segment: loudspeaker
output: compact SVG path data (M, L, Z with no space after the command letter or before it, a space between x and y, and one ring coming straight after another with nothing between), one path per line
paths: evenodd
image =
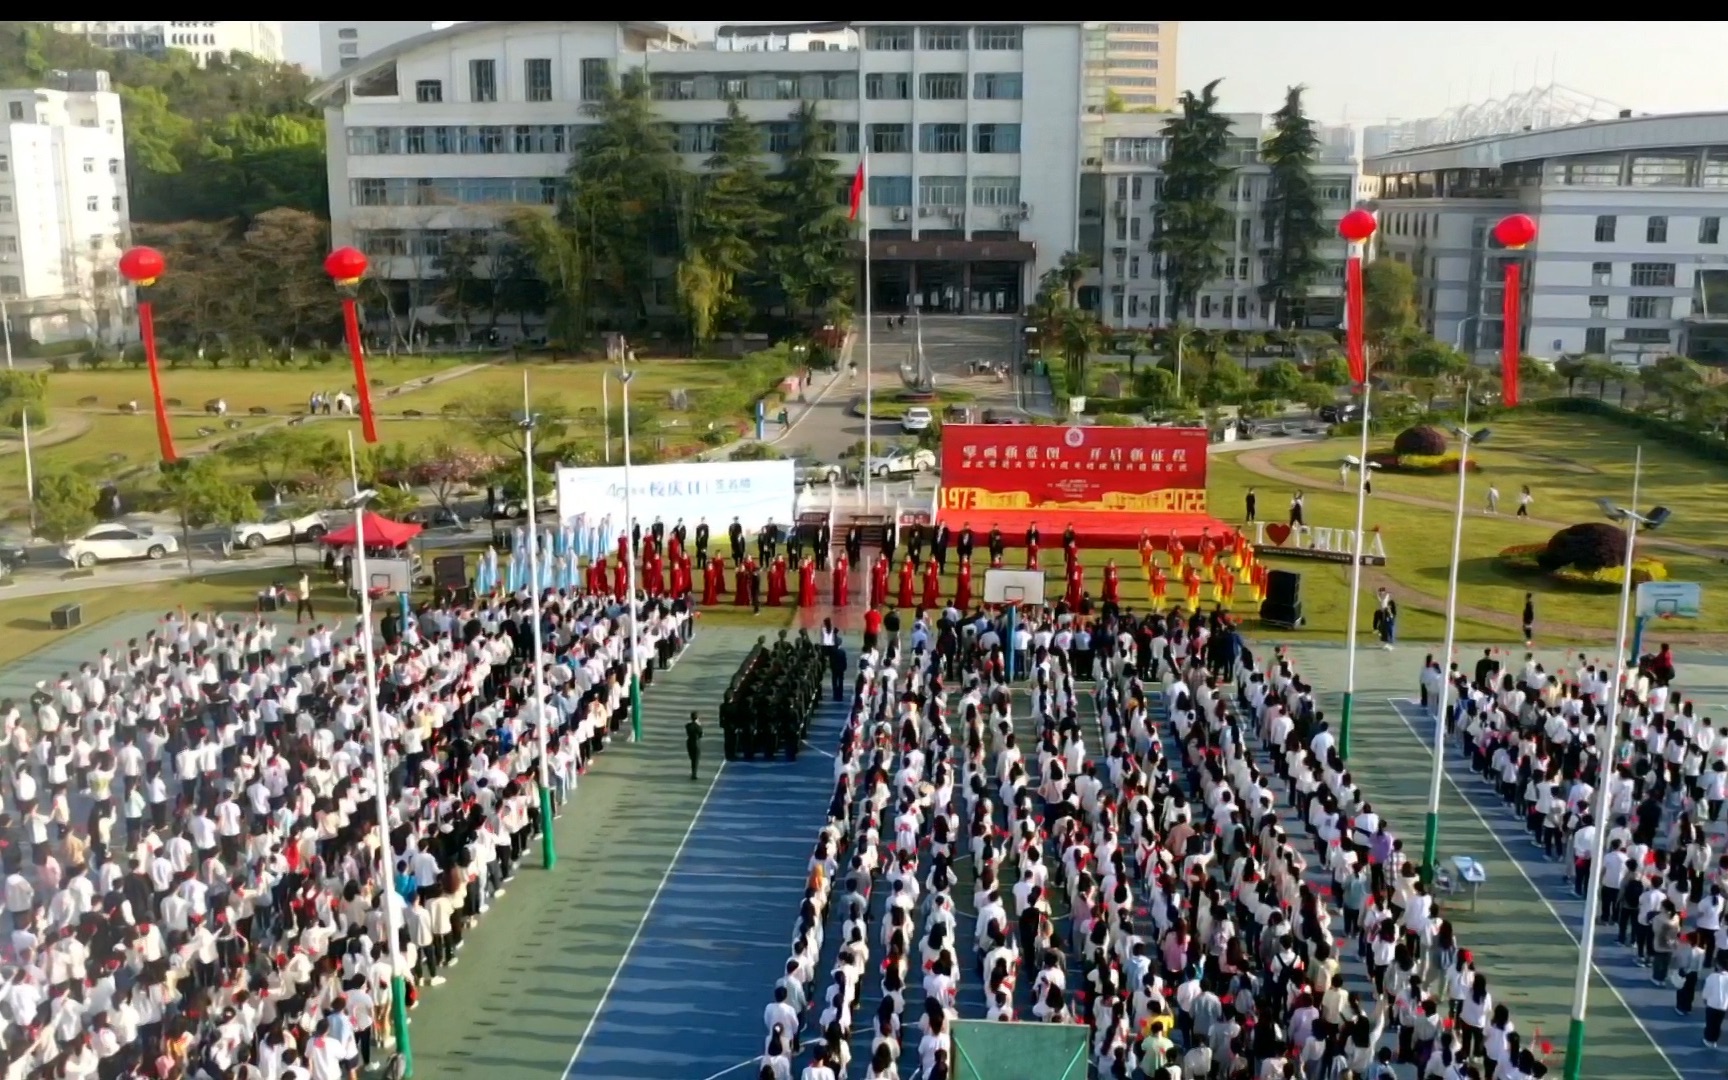
M445 555L435 557L433 561L433 579L436 586L441 589L458 589L467 587L469 583L466 559L464 555Z
M81 625L82 620L81 611L81 605L72 602L55 608L51 611L50 620L52 628L59 630L65 630L75 628Z
M1301 575L1290 571L1274 570L1268 574L1267 594L1260 611L1261 621L1289 629L1303 625L1305 620L1301 598Z

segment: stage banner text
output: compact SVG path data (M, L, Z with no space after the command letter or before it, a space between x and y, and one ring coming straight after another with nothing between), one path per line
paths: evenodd
M1018 511L1052 509L1172 514L1206 513L1206 477L1209 434L1204 428L1191 428L945 424L942 431L942 505L944 509Z

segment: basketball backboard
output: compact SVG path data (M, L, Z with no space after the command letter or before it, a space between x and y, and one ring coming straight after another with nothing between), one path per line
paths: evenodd
M983 599L986 604L1043 605L1045 596L1043 572L1038 570L1016 570L992 568L986 571L984 580Z

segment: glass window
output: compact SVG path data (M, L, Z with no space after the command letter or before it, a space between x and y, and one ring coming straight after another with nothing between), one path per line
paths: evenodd
M1671 342L1672 334L1671 330L1660 328L1649 328L1631 327L1624 330L1624 341L1633 344L1667 344Z
M1603 327L1588 327L1585 332L1585 353L1601 355L1607 352L1606 337L1607 329Z
M986 207L1016 207L1021 203L1020 190L1020 180L1019 176L1003 177L975 176L973 180L973 199L974 205Z
M926 100L963 100L965 96L965 78L963 73L927 73L922 76L921 87L921 97Z
M909 152L908 125L901 123L880 123L868 125L871 152L876 154Z
M0 276L0 295L20 295L22 291L21 279L15 276Z
M871 206L910 206L912 202L912 185L910 176L870 176L868 186L868 201Z
M525 60L525 87L526 99L531 102L548 102L553 100L552 61L548 58L530 58Z
M611 73L609 61L605 59L587 58L581 60L580 73L580 91L582 100L590 102L602 100L611 84Z
M1593 262L1592 267L1592 283L1596 285L1611 285L1612 273L1612 264L1608 262Z
M978 153L1018 153L1020 149L1020 125L1016 123L982 123L975 125L974 150Z
M98 196L88 196L86 199L86 208L88 212L95 212L100 210L100 200Z
M1617 218L1612 215L1601 215L1596 218L1595 231L1595 241L1599 243L1611 243L1615 241L1617 229Z
M1631 167L1631 183L1635 186L1688 186L1692 184L1697 162L1696 155L1683 156L1638 155L1633 157Z
M865 85L866 97L872 100L910 100L911 79L909 73L873 73L866 75Z
M966 179L964 176L920 176L919 181L919 205L948 207L965 206Z
M1022 49L1022 26L981 26L974 29L974 44L977 49L988 51L1017 51Z
M790 122L772 122L765 125L767 149L769 153L784 154L790 152L794 146L794 125Z
M13 196L9 194L0 194L0 213L8 213L12 212L14 207L13 200Z
M1609 298L1605 295L1591 295L1589 299L1590 315L1595 318L1605 318L1608 312Z
M1623 160L1619 156L1609 158L1587 159L1568 162L1562 167L1561 180L1565 185L1580 186L1618 186L1621 182Z
M1719 244L1721 218L1717 216L1700 217L1698 233L1698 242L1702 244Z
M912 45L911 27L899 26L897 27L867 27L865 35L865 49L877 51L909 51Z
M1646 238L1648 243L1663 243L1667 242L1668 218L1662 215L1651 215L1647 221Z
M472 102L496 102L497 96L496 61L489 59L476 59L469 62L470 78L470 94Z
M1632 319L1667 319L1671 317L1672 297L1633 296L1628 299L1627 318Z
M974 98L982 100L1019 100L1022 96L1022 77L1021 73L1000 72L974 74Z
M921 29L921 45L923 49L945 51L964 51L966 47L966 29L962 27L927 26Z
M919 125L919 151L925 153L963 153L965 149L965 125L956 123L934 123Z
M418 80L415 85L416 102L421 103L441 103L443 99L442 94L442 81L435 79Z
M1634 286L1658 286L1673 287L1676 279L1676 263L1633 263L1631 267L1630 284Z

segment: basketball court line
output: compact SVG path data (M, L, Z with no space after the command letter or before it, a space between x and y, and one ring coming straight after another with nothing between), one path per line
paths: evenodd
M1495 826L1490 823L1471 796L1457 782L1453 775L1454 755L1447 753L1443 772L1446 782L1475 818L1576 948L1582 947L1578 936L1547 894L1530 875L1519 858L1512 853ZM1664 1047L1623 994L1615 979L1592 959L1593 973L1612 994L1658 1054L1677 1080L1687 1080L1687 1076L1672 1059ZM1430 719L1422 710L1417 700L1405 697L1389 697L1385 699L1413 735L1431 755L1433 751L1432 737L1424 734L1406 710L1417 713L1423 720Z

